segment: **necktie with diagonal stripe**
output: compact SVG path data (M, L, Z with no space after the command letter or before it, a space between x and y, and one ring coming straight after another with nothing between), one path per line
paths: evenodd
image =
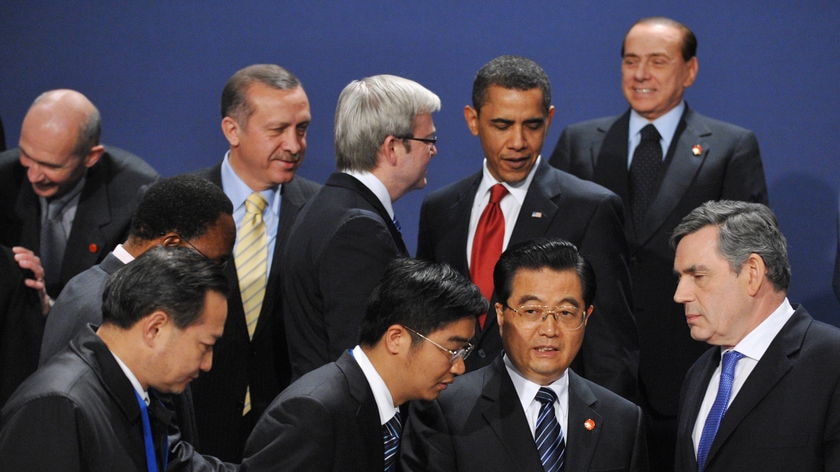
M267 206L267 202L260 192L254 192L245 200L245 214L238 230L236 246L234 252L234 259L236 267L244 314L249 337L253 337L260 313L265 293L267 265L267 237L265 225L263 218L263 212ZM250 393L249 388L246 393L243 415L250 411Z
M400 438L402 426L400 413L398 410L393 417L388 422L382 426L384 453L384 472L392 472L395 468L396 456L399 449Z
M542 464L545 472L559 472L564 470L565 456L565 447L562 429L555 416L554 403L557 399L556 393L548 387L540 387L535 399L542 404L540 408L535 430L535 440Z

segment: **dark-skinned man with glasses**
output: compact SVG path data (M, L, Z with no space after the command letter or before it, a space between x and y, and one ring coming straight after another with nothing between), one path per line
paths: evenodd
M477 288L464 277L446 265L399 257L387 266L379 285L373 288L361 326L358 345L343 352L337 360L308 373L293 383L275 399L258 422L246 444L242 471L308 470L319 471L396 471L404 411L399 407L413 400L432 400L451 385L455 377L465 371L464 359L471 353L476 315L486 311L487 303Z
M404 431L401 455L402 471L489 471L536 470L550 472L596 470L647 471L648 463L641 409L624 398L580 376L569 367L582 345L588 322L599 314L593 305L596 289L593 271L572 243L558 239L539 239L508 247L494 268L495 310L504 351L487 366L461 377L434 401L413 403Z

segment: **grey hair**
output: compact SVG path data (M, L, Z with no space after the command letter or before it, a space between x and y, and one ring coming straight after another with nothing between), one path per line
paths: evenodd
M671 246L675 248L682 238L707 226L715 226L719 228L719 250L734 272L739 273L743 264L751 254L756 254L762 258L767 268L767 277L773 284L777 291L786 291L789 286L791 275L786 239L779 229L775 215L767 206L762 204L737 201L722 200L706 202L689 213L674 230L671 239Z
M350 82L342 91L339 97L335 114L335 129L334 133L337 170L370 171L376 166L376 155L380 146L389 135L398 136L410 136L414 126L414 121L417 115L440 111L441 102L438 96L415 81L392 75L377 75ZM406 148L410 150L410 146L406 142Z

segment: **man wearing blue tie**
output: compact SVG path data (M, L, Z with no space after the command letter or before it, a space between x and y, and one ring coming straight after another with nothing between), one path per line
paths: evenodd
M680 278L673 300L684 305L685 317L692 338L715 346L700 357L687 373L680 397L675 468L679 471L765 471L769 470L830 471L840 470L840 372L836 356L840 349L840 329L814 320L802 306L792 307L786 296L791 274L786 244L771 210L762 204L730 201L706 202L689 213L675 229L671 240L676 247L674 269Z
M585 330L591 316L599 316L593 304L596 286L592 269L572 243L558 239L539 239L511 246L501 256L494 269L495 309L504 350L491 364L461 377L435 401L413 404L406 425L401 453L402 471L424 471L497 472L509 471L572 472L593 470L648 471L648 462L641 409L622 397L580 376L569 367L582 345Z

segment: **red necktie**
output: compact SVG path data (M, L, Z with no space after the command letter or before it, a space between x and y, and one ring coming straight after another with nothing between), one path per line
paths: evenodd
M499 203L509 191L501 184L495 184L491 189L491 195L488 203L482 213L477 226L473 242L471 257L470 276L472 280L479 288L484 297L491 301L493 292L493 269L501 254L504 239L505 227L504 215L500 207ZM483 329L486 318L486 313L480 316L478 322Z

